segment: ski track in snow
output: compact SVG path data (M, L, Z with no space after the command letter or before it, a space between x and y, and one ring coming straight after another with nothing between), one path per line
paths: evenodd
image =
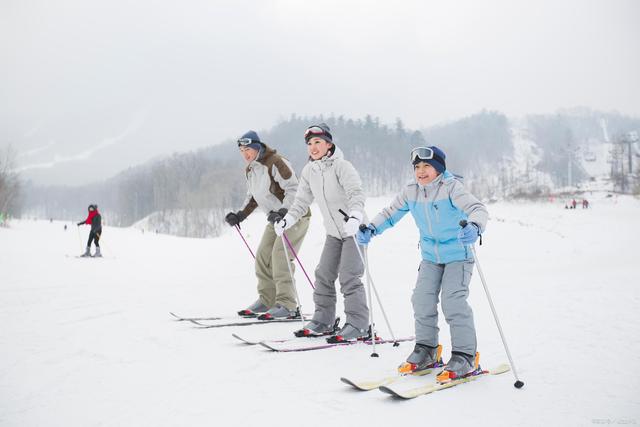
M355 392L338 378L373 379L392 374L412 349L412 343L376 346L380 358L370 358L371 346L354 346L299 353L274 353L235 340L232 331L246 338L286 338L300 323L200 330L172 319L169 310L183 316L229 315L256 300L251 257L234 229L215 239L191 239L106 227L103 236L103 252L112 259L96 260L64 256L80 250L77 233L72 229L64 231L62 222L16 221L0 235L0 426L84 426L93 425L196 426L270 422L316 426L418 424L433 425L579 425L640 423L640 369L636 362L640 347L638 250L640 201L629 197L608 198L591 195L592 209L564 210L564 203L499 203L487 205L492 218L477 253L525 388L516 391L511 372L408 401L396 401L377 391ZM419 261L416 226L408 215L397 227L374 239L369 250L371 272L397 337L413 334L411 298ZM482 365L488 369L507 360L476 270L472 281L470 302L473 307ZM318 209L314 209L311 228L299 256L311 274L325 241ZM243 232L253 249L258 245L265 219L258 213L243 223ZM306 313L313 310L311 287L298 267L297 282ZM391 196L367 200L367 213L371 217L392 200ZM441 340L447 360L450 350L448 327L440 315ZM377 305L374 310L381 337L390 338ZM409 388L433 379L433 374L425 378L409 378L401 385ZM344 318L340 300L337 312Z

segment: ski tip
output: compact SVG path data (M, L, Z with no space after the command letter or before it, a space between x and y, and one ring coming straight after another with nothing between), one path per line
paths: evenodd
M490 369L489 373L492 375L496 375L504 373L510 371L510 367L508 364L504 363Z
M357 388L356 384L354 384L351 380L347 379L349 378L341 377L340 380L342 382L353 387L355 387Z
M279 351L278 349L273 347L266 343L261 341L261 342L257 343L261 346L271 351Z
M244 338L243 338L235 333L232 333L231 335L242 343L248 345L253 345L257 344L257 342L251 341Z
M409 397L402 395L390 388L386 386L380 386L378 389L382 392L387 394L393 397L393 398L405 400L411 399L411 397Z
M350 386L354 390L361 392L364 392L372 390L376 388L378 388L378 384L364 383L357 383L348 379L349 378L341 377L340 380L344 383Z

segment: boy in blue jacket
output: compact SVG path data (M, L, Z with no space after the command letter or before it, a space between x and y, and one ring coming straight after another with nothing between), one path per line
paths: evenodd
M438 377L438 381L443 382L473 374L479 367L475 329L472 310L467 301L474 260L468 245L473 244L485 229L488 214L484 205L464 189L460 180L446 170L445 154L436 146L413 148L411 155L415 178L403 188L389 207L383 209L366 228L362 228L357 235L359 243L365 245L375 236L394 226L408 211L412 214L420 233L420 245L422 257L417 280L412 297L415 321L416 343L414 350L399 368L400 373L411 373L442 365L441 358L442 347L438 340L438 318L437 305L441 294L443 312L450 329L452 344L452 356ZM461 220L467 220L467 225L462 229L459 224Z

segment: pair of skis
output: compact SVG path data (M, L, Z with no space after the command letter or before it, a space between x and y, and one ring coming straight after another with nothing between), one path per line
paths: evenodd
M406 389L402 389L394 387L394 383L399 383L404 378L411 376L425 376L432 372L432 370L426 370L414 374L406 375L397 374L372 381L354 381L344 377L340 378L342 382L349 385L355 389L361 391L368 391L378 389L382 392L399 399L412 399L424 395L439 391L479 379L479 378L491 375L498 375L509 371L510 367L506 364L502 364L492 369L479 371L469 376L460 378L443 383L433 382L417 387Z

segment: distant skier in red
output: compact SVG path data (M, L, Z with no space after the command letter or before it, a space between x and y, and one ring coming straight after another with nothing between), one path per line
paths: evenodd
M88 206L88 216L85 220L78 223L77 225L80 226L84 224L90 224L91 228L85 253L80 256L85 257L91 257L90 249L92 241L95 243L96 249L94 257L102 257L99 244L99 240L102 232L101 217L96 204L92 204Z

